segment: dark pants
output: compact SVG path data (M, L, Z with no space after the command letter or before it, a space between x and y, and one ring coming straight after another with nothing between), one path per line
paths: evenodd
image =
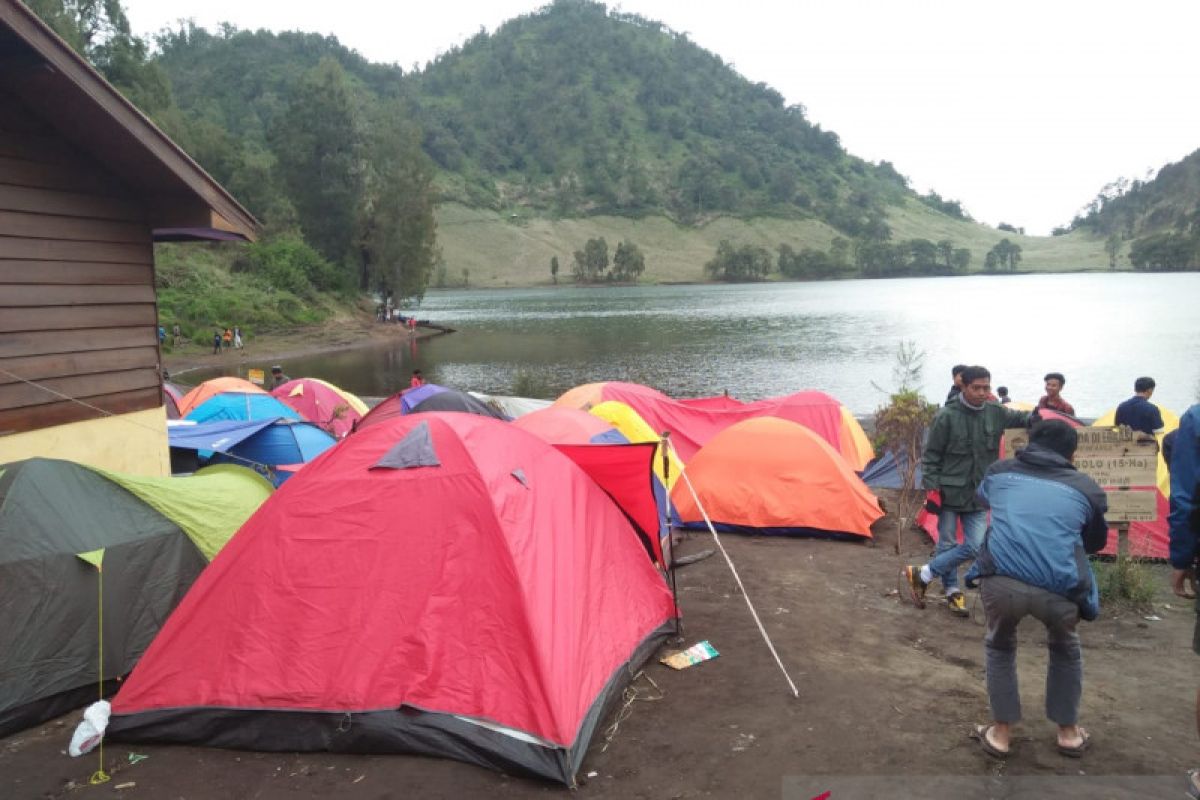
M1023 617L1033 616L1046 626L1049 656L1045 704L1047 717L1060 726L1076 724L1082 688L1082 655L1076 626L1079 620L1079 608L1065 597L1005 576L992 576L982 580L981 595L986 617L987 629L985 640L987 686L993 717L996 722L1014 723L1021 719L1021 710L1016 664L1017 628Z

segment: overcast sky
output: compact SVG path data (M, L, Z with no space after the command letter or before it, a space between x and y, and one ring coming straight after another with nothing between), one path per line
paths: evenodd
M1139 178L1200 148L1200 59L1196 53L1200 3L1190 0L1004 0L828 0L786 3L779 0L628 0L608 6L659 20L717 54L751 80L769 83L790 102L806 106L810 120L838 134L849 152L871 161L889 160L922 192L932 189L963 204L976 219L993 225L1004 221L1041 235L1066 222L1107 183L1119 177ZM146 35L187 17L208 28L226 20L241 28L295 29L330 34L373 61L421 65L478 31L545 5L537 0L453 0L381 3L376 0L124 0L134 31Z

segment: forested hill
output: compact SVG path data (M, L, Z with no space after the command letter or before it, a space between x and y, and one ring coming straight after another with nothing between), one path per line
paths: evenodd
M1102 190L1083 213L1072 222L1071 229L1081 229L1109 237L1110 241L1130 241L1129 258L1134 267L1156 269L1180 269L1200 267L1200 149L1177 163L1166 165L1149 182L1117 180Z
M560 216L663 214L687 223L718 214L814 217L851 236L867 234L882 223L887 206L913 194L890 164L872 165L844 152L836 135L807 120L803 107L788 104L769 86L749 82L716 56L660 24L580 0L560 0L538 12L512 20L490 35L483 31L416 73L369 63L331 38L313 35L185 28L160 37L158 63L169 77L177 103L193 124L209 128L211 136L192 136L200 160L238 189L233 164L269 158L271 137L299 78L326 56L335 59L351 79L364 105L399 100L421 133L423 149L439 168L440 199L499 210L523 207ZM961 207L932 195L924 200L940 211L962 219ZM246 201L263 214L263 181L255 180ZM222 141L221 130L236 141Z

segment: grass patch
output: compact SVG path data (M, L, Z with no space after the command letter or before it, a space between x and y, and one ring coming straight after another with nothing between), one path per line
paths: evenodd
M1102 605L1130 605L1138 607L1150 606L1157 593L1159 580L1149 563L1137 558L1129 557L1119 557L1111 561L1093 561L1093 568L1097 581Z

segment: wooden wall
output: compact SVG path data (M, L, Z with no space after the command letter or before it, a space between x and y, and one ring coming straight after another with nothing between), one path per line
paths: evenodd
M161 406L161 396L151 230L146 211L117 179L81 156L52 131L45 128L15 97L0 90L0 434L28 431L103 415L17 379L14 374L109 412L122 413Z

